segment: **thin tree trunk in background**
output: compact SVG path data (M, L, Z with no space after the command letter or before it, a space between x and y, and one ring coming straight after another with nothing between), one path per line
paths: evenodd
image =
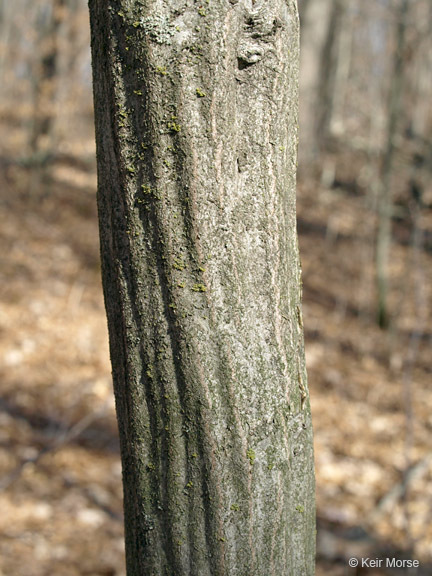
M10 2L8 3L3 0L0 0L0 95L3 96L4 88L4 72L7 53L13 27L13 21L11 13L15 9Z
M414 59L414 69L415 77L411 76L412 82L411 87L413 100L412 101L412 106L411 131L416 137L420 137L426 141L426 147L429 143L432 126L432 118L430 101L432 90L432 80L430 72L432 68L432 5L430 2L424 6L423 19L423 26L421 30L420 38L416 38L414 42L418 42L419 46L415 46L416 52L416 56Z
M390 315L388 307L388 272L389 256L392 232L391 228L393 205L391 181L398 124L401 112L404 65L404 52L408 10L408 0L400 0L398 11L397 35L392 78L390 89L388 110L389 114L388 119L387 142L383 160L381 182L378 201L378 225L376 255L376 272L378 297L377 322L381 328L388 328L390 320Z
M82 51L86 49L88 42L83 45L80 41L79 32L82 24L79 20L80 0L63 0L65 17L58 31L58 41L59 51L56 69L57 84L56 95L57 107L61 107L61 123L55 123L55 139L64 142L68 141L70 132L76 129L77 116L84 117L83 110L79 115L78 110L81 100L82 80L79 75L80 73L79 66L82 62Z
M40 58L37 62L33 80L33 104L34 108L32 125L30 137L30 149L33 156L42 150L46 152L49 147L53 148L52 133L55 114L56 81L58 69L59 53L59 32L64 16L67 0L52 0L51 6L41 6L40 36L37 48L40 53ZM50 12L48 18L41 13L48 8ZM47 23L42 22L47 18Z
M330 129L331 127L335 101L338 88L336 85L339 51L338 52L339 39L341 32L341 27L346 6L341 0L333 0L331 9L331 13L326 35L326 39L321 56L321 61L319 82L316 106L314 113L316 126L315 131L315 139L321 171L321 182L325 187L329 188L333 186L336 170L336 166L335 159L325 155L329 143Z
M323 60L332 14L333 0L309 0L302 10L301 31L301 73L300 96L300 126L299 159L301 165L309 169L311 164L316 162L319 152L319 122L321 105L320 100L322 93L321 87Z
M301 41L301 87L300 110L300 159L302 164L309 166L310 162L316 162L320 156L329 135L336 95L336 77L339 56L338 47L342 21L346 6L341 0L310 0L306 3L302 2L300 11L302 28Z
M329 135L333 112L336 93L337 90L336 83L338 63L338 47L341 30L341 26L346 8L346 0L344 5L343 0L333 0L331 10L330 20L328 25L326 39L321 58L320 76L318 98L318 104L316 112L316 139L321 153L322 153Z
M103 280L123 466L127 576L212 576L306 576L314 574L314 547L315 531L312 431L304 357L300 278L295 209L299 45L296 1L272 0L252 6L234 0L205 3L161 1L156 5L134 1L90 0L98 169L98 198Z
M330 117L328 131L333 135L343 137L345 132L344 108L350 73L353 47L354 18L355 12L355 2L350 0L343 5L343 11L341 15L339 24L340 28L337 40L337 50L332 107L332 113Z

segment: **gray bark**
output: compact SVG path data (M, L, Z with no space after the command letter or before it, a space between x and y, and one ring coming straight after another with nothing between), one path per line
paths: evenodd
M103 280L123 466L127 576L197 575L255 576L314 574L315 529L312 430L304 359L300 276L295 213L298 77L298 19L296 2L283 0L202 2L161 0L157 2L90 0L98 170L98 198Z

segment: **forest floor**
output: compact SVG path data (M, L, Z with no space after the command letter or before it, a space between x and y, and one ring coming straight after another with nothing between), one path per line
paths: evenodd
M100 274L95 197L96 179L92 143L52 165L45 176L40 170L5 160L0 164L0 302L0 576L124 576L121 475ZM318 520L318 576L328 575L414 573L367 569L358 572L347 566L349 557L394 557L418 559L424 569L415 574L432 574L432 450L431 324L432 256L430 248L412 244L410 226L398 222L391 251L391 277L390 308L393 318L392 329L383 332L374 324L374 282L373 241L375 224L364 193L341 187L330 189L305 181L299 183L298 216L304 288L304 320L307 358L315 434ZM419 227L430 228L430 209Z

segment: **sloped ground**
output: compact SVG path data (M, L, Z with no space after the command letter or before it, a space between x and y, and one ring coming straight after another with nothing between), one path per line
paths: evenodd
M0 311L0 576L124 575L122 529L121 477L107 343L107 335L100 282L94 165L55 162L48 178L12 163L2 163L0 181L1 306ZM432 254L410 246L410 226L398 225L391 261L392 290L390 300L397 325L387 334L373 324L373 255L371 243L374 223L363 194L351 194L343 189L329 191L307 182L299 187L299 224L304 286L304 318L307 356L314 419L319 529L318 536L318 575L385 574L385 570L356 572L346 565L351 556L383 557L385 553L420 559L425 571L432 560L432 456L430 438L432 419L430 299L432 282ZM431 225L430 210L419 224L426 230ZM92 146L78 152L92 158ZM414 468L407 476L408 463Z
M319 528L318 543L320 574L349 574L355 571L346 568L350 556L382 558L389 555L422 560L424 574L431 574L432 544L432 456L430 441L432 388L430 301L432 274L432 254L414 247L409 243L410 233L402 226L396 227L390 267L391 285L390 308L394 316L394 326L387 334L374 325L373 298L374 294L373 223L363 195L349 196L344 190L328 191L302 185L299 191L299 226L304 288L304 321L306 332L306 351L314 420ZM419 223L423 229L431 229L430 209Z
M0 510L0 568L5 576L40 576L89 574L118 575L123 573L121 477L107 343L107 336L100 281L94 173L77 172L65 166L54 167L52 182L28 193L28 183L34 174L11 166L3 176L0 211L2 256L1 273L0 345L1 363L0 435Z

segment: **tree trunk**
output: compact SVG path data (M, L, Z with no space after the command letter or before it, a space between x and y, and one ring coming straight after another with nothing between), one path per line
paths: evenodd
M302 8L301 33L301 82L300 89L301 93L300 104L300 168L310 169L311 165L316 163L319 155L321 135L319 131L320 124L323 120L324 97L327 91L326 84L326 72L333 65L333 61L329 62L324 58L330 52L333 43L332 30L332 17L334 0L309 0Z
M404 53L406 36L407 18L409 7L409 0L399 0L397 13L398 18L392 77L389 95L387 137L386 147L383 154L383 161L381 171L381 177L378 202L378 225L376 245L376 276L378 300L377 313L377 321L379 326L384 329L388 328L390 323L390 313L388 307L388 270L392 231L393 196L391 186L395 148L395 143L401 112L404 70Z
M276 0L254 2L215 0L211 3L90 0L98 170L98 197L103 281L123 467L127 576L197 575L256 576L313 575L315 530L312 431L306 379L301 312L301 287L295 215L295 190L299 45L296 1Z
M316 112L316 133L315 135L320 154L324 151L330 134L330 129L333 114L335 97L337 92L336 82L338 63L338 45L341 33L341 26L347 5L346 1L338 0L333 0L331 8L330 18L328 25L325 43L321 57L320 76L318 92L318 106Z
M30 136L30 150L33 155L43 152L51 151L54 147L53 134L53 127L55 116L55 101L57 89L57 81L59 53L59 32L65 16L66 0L53 0L47 5L41 7L40 22L40 36L38 40L37 47L40 56L37 60L33 80L33 121Z

